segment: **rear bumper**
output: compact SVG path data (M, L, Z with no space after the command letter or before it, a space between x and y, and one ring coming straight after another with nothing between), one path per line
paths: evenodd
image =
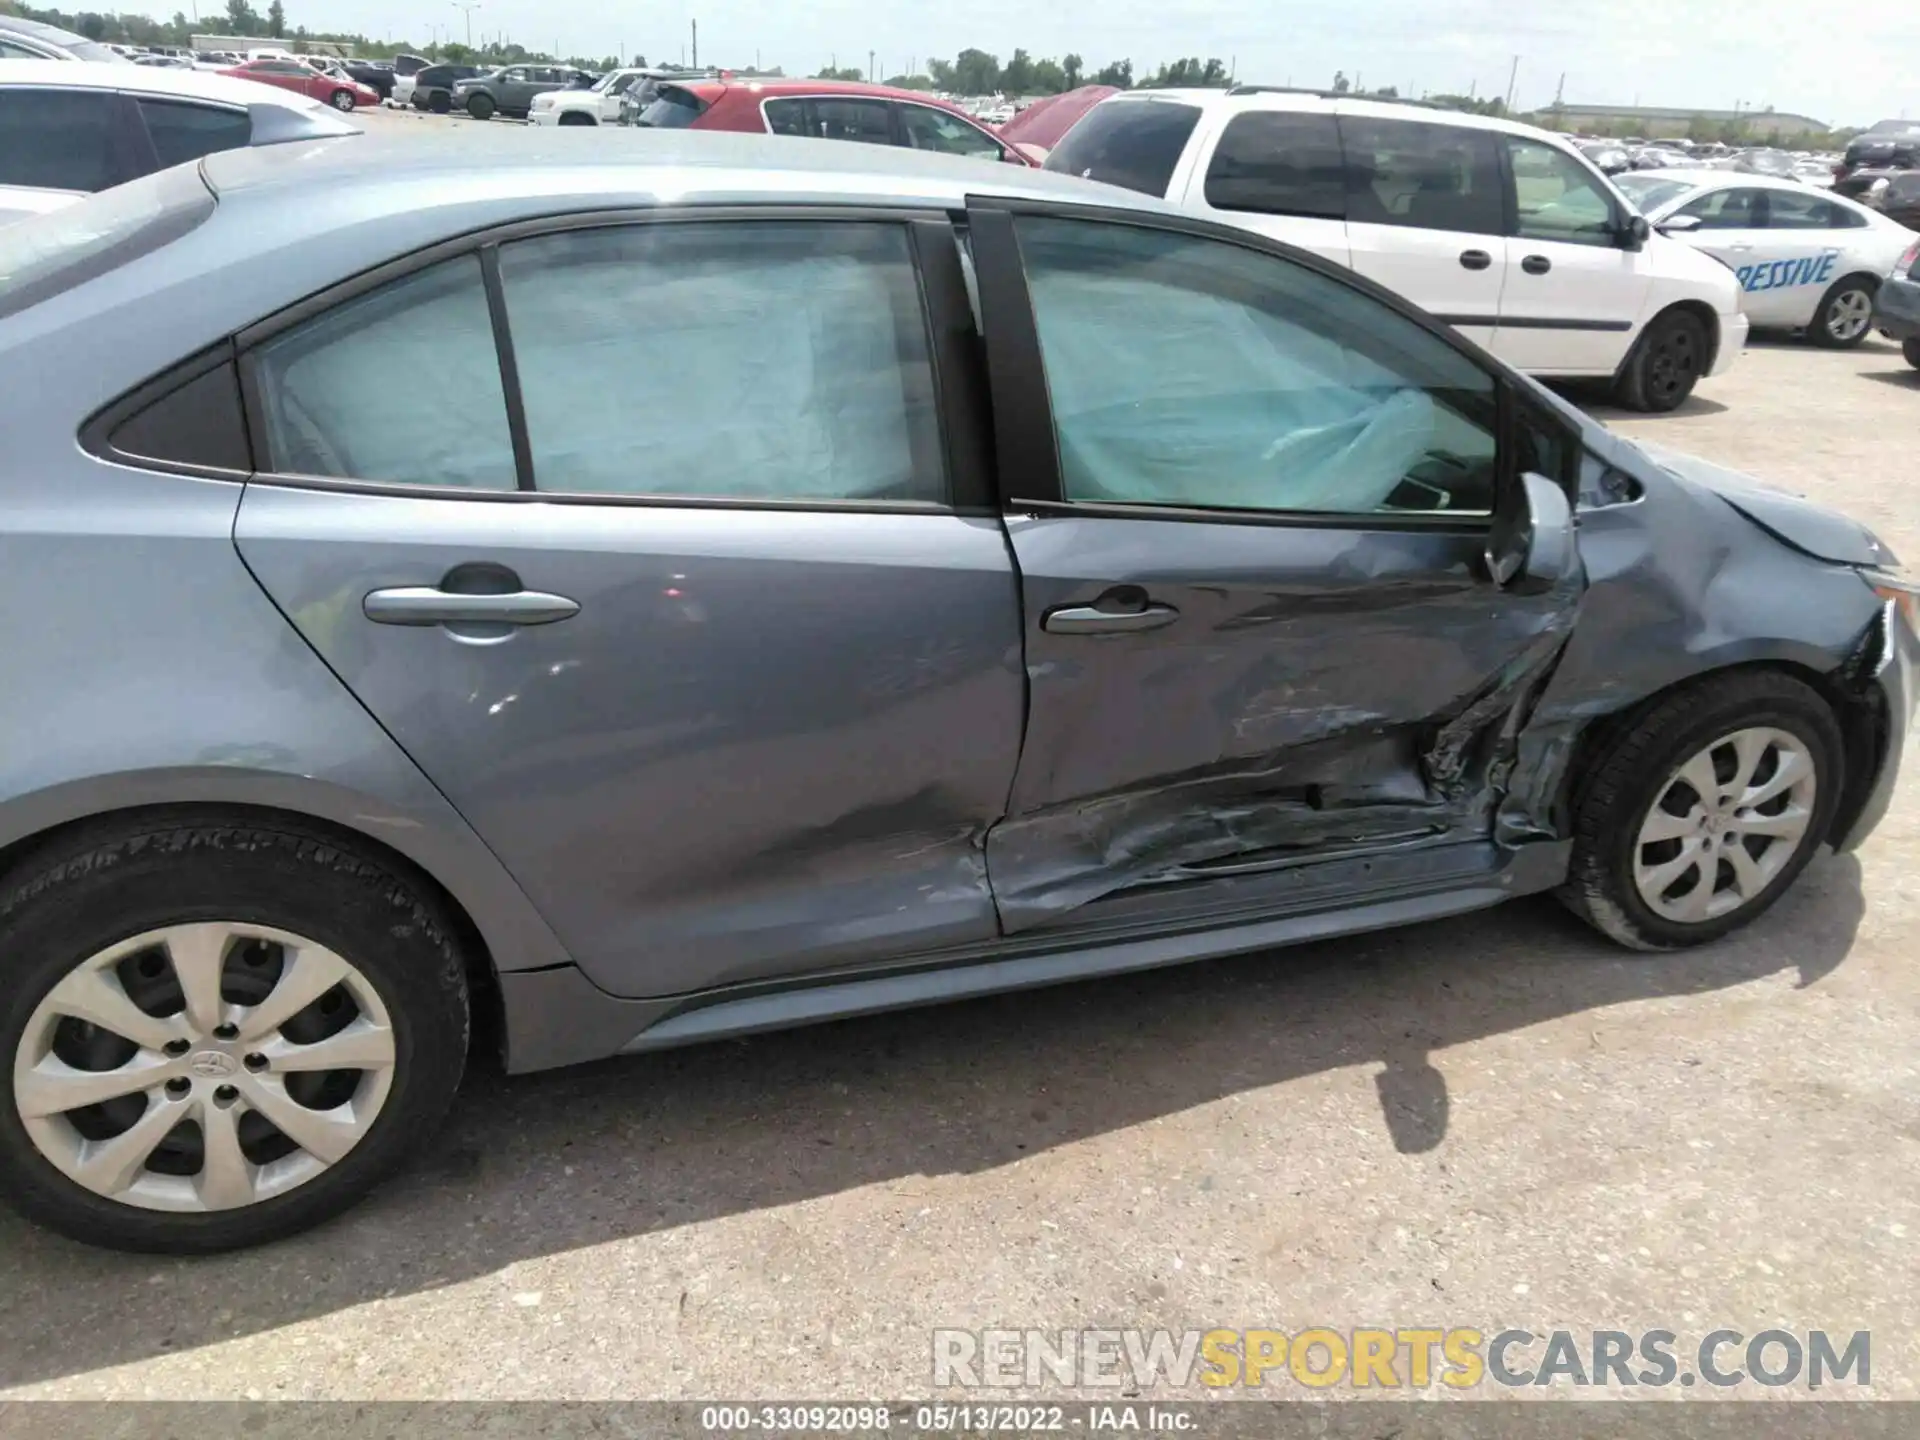
M1877 291L1873 325L1894 338L1902 341L1920 336L1920 283L1906 277L1885 280Z
M1746 347L1750 331L1749 318L1742 312L1719 315L1721 331L1720 342L1713 365L1708 373L1709 378L1722 376L1730 371Z

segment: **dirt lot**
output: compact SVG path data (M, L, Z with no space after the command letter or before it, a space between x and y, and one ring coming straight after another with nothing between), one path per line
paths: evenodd
M1822 857L1776 914L1731 944L1654 960L1618 953L1546 900L1403 932L520 1079L475 1077L441 1146L348 1221L267 1251L205 1262L145 1260L88 1251L0 1218L0 1395L93 1397L898 1397L929 1392L931 1327L1470 1326L1495 1329L1871 1330L1873 1395L1920 1398L1920 1048L1915 932L1920 913L1920 766L1911 766L1895 814L1859 857ZM1854 355L1764 343L1675 417L1619 419L1621 427L1758 473L1866 518L1909 558L1920 557L1912 457L1920 378L1878 340Z

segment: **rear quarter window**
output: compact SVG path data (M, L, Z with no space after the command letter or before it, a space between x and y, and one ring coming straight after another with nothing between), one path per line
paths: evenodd
M1049 155L1044 168L1127 188L1158 197L1165 197L1173 174L1202 113L1198 107L1173 102L1149 101L1102 102L1079 121Z

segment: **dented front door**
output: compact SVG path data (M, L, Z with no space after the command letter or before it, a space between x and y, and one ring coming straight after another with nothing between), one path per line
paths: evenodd
M1007 528L1022 588L1029 719L1008 815L987 837L988 868L1004 930L1058 923L1102 898L1157 887L1178 908L1181 883L1281 869L1342 852L1486 841L1526 707L1550 673L1570 628L1581 580L1546 589L1496 586L1483 563L1491 511L1513 494L1522 465L1561 464L1548 431L1523 436L1502 379L1423 320L1325 270L1160 223L976 211L971 224L994 392ZM1023 365L1045 385L1010 384Z

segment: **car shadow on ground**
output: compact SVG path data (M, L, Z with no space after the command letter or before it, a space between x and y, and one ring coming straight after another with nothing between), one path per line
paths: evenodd
M1625 409L1613 401L1608 387L1595 383L1555 381L1552 388L1569 402L1603 423L1615 420L1654 421L1725 414L1729 406L1694 393L1672 411L1654 414Z
M1822 856L1763 922L1716 946L1675 955L1635 955L1611 946L1546 897L1412 929L825 1026L513 1079L486 1070L471 1077L441 1140L414 1170L339 1223L260 1251L196 1260L127 1256L77 1246L6 1215L0 1227L9 1273L0 1295L0 1386L20 1385L256 1334L379 1299L466 1281L523 1260L915 1177L990 1171L1046 1150L1334 1068L1375 1067L1382 1123L1402 1155L1425 1153L1447 1143L1451 1103L1436 1051L1625 1002L1702 995L1787 972L1811 986L1844 962L1864 911L1859 863L1851 857ZM191 1283L195 1305L178 1304L179 1285Z
M1868 371L1862 372L1862 378L1906 390L1920 390L1920 370L1910 367L1902 370Z

